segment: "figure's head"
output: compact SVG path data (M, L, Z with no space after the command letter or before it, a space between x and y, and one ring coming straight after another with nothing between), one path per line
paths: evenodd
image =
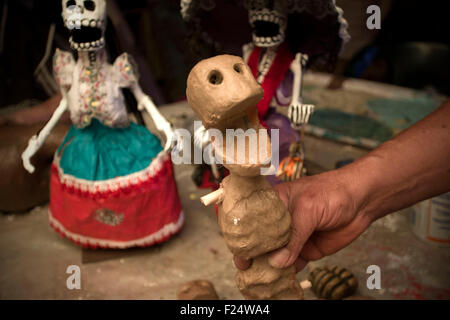
M104 34L106 23L106 0L62 0L62 15L65 25L71 32L71 36L69 40L71 47L76 50L89 51L97 50L105 46Z
M248 0L249 20L253 30L252 35L253 42L256 46L263 47L272 47L281 44L285 39L285 33L287 25L287 10L285 1L281 0Z
M220 55L207 59L203 60L196 64L189 74L187 81L186 95L190 106L202 121L206 128L222 128L225 121L229 123L236 119L241 118L249 114L249 109L254 109L256 113L256 105L263 96L263 91L252 75L251 71L242 58L230 55Z

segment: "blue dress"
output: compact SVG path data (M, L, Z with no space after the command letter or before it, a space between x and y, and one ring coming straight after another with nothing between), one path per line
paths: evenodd
M101 180L105 180L127 175L145 169L159 153L163 149L159 140L156 136L152 134L143 126L132 123L127 127L123 128L112 128L104 125L96 119L93 119L88 127L82 128L77 128L72 125L66 136L57 151L57 154L60 158L60 166L65 173L80 179L95 181Z

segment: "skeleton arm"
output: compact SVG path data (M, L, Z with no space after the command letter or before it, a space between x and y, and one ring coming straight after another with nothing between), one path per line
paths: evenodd
M205 127L202 124L201 126L197 128L194 132L194 145L196 149L202 150L206 147L211 143L209 134ZM206 157L208 157L206 163L211 165L212 172L214 177L217 179L220 177L220 173L219 173L215 158L213 153L213 149L209 146L209 153L205 154Z
M22 154L22 159L24 168L30 173L33 173L35 169L30 160L35 153L39 150L61 117L67 109L67 102L64 91L63 93L63 97L59 105L48 122L38 134L31 137L25 150Z
M292 100L294 102L300 101L301 95L301 90L303 74L303 65L302 60L307 58L303 55L301 53L297 53L294 60L291 64L290 68L294 75L293 89Z
M144 93L138 84L136 84L131 87L131 89L138 103L138 109L141 111L145 109L151 117L158 131L163 131L166 137L166 142L164 148L165 152L169 150L174 142L176 142L176 138L173 130L170 123L164 118L155 105L150 97Z
M253 43L247 43L242 46L242 52L243 60L247 63L248 63L248 59L254 47Z
M288 114L290 120L293 127L298 128L309 121L309 116L313 113L314 109L314 105L307 104L303 104L301 99L301 95L303 82L303 69L308 59L307 55L297 53L294 60L291 64L290 69L294 74L293 91L291 103L289 107Z

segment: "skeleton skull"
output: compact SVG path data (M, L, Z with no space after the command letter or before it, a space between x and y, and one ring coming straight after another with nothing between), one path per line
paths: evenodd
M103 38L106 25L106 0L62 0L62 15L65 25L71 32L71 36L69 40L72 48L76 50L82 50L87 51L96 50L103 47L105 43L104 36Z
M200 61L191 71L188 77L186 93L189 104L202 121L206 128L222 128L227 122L231 122L248 114L251 122L256 116L256 106L263 95L263 91L254 78L249 68L240 57L228 55L221 55Z
M261 47L272 47L280 44L284 41L287 24L287 13L285 1L275 0L250 0L248 4L249 14L249 21L253 29L252 37L254 45Z

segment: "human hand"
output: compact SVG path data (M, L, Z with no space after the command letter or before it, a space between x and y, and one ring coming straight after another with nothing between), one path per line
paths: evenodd
M275 251L269 256L269 263L274 267L283 268L294 264L297 271L303 270L308 261L316 260L336 252L348 245L354 240L370 225L371 221L369 217L362 213L361 208L364 202L360 191L352 179L345 176L340 169L309 177L304 177L296 181L280 184L274 187L285 204L292 217L292 228L290 240L286 246ZM237 268L244 270L248 268L251 262L235 256L234 260Z

